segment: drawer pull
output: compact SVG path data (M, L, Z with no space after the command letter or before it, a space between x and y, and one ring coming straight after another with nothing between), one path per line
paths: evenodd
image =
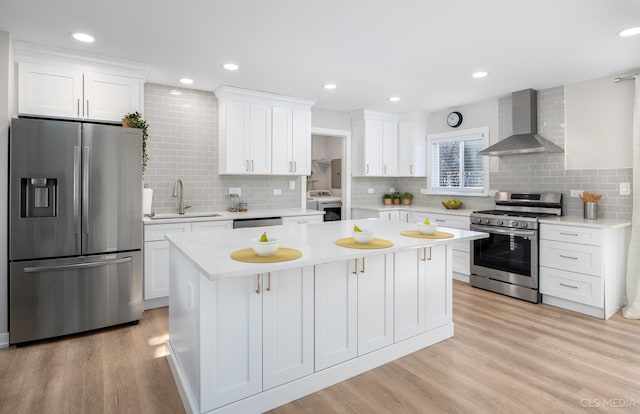
M354 271L351 273L357 276L358 274L358 260L356 257L354 267Z
M572 236L576 237L579 235L576 233L572 233L560 232L559 234L566 236Z
M560 286L568 287L569 288L576 289L579 287L575 286L569 285L563 283L559 283Z
M562 255L558 255L562 258L574 260L578 260L578 257L570 256Z
M260 294L261 290L262 290L261 285L261 274L258 274L257 277L257 286L256 293L259 294Z
M447 220L439 219L435 219L434 221L441 223L445 223L446 221Z

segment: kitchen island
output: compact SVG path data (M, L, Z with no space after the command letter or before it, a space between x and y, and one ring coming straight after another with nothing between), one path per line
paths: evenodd
M373 219L167 235L170 245L169 362L187 412L202 413L259 413L278 406L453 336L452 307L452 260L451 243L462 240L472 240L487 237L485 233L445 228L454 237L437 239L412 238L399 234L404 230L414 230L415 224L393 223ZM251 247L251 240L264 232L280 239L280 246L299 250L303 255L299 259L275 263L244 263L229 258L232 252ZM350 237L354 225L375 231L375 237L392 242L394 246L381 249L357 249L341 247L334 243L338 239Z

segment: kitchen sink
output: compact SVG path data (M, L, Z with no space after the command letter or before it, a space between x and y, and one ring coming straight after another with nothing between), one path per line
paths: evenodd
M216 213L211 213L204 212L200 213L190 213L180 214L176 213L160 214L156 214L148 217L152 220L169 219L192 218L215 217L220 217L223 215Z

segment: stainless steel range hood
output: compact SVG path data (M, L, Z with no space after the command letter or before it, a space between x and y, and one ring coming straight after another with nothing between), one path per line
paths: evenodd
M486 148L478 153L482 155L499 156L504 155L534 153L542 152L557 153L563 152L562 148L537 134L537 92L531 89L527 89L512 93L512 112L513 134L497 143Z

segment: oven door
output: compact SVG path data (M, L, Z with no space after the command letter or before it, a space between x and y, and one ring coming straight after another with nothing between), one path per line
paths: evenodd
M500 228L478 225L471 225L470 230L481 231L489 234L488 238L473 241L471 252L471 270L472 274L521 286L536 289L538 288L538 239L537 231Z

